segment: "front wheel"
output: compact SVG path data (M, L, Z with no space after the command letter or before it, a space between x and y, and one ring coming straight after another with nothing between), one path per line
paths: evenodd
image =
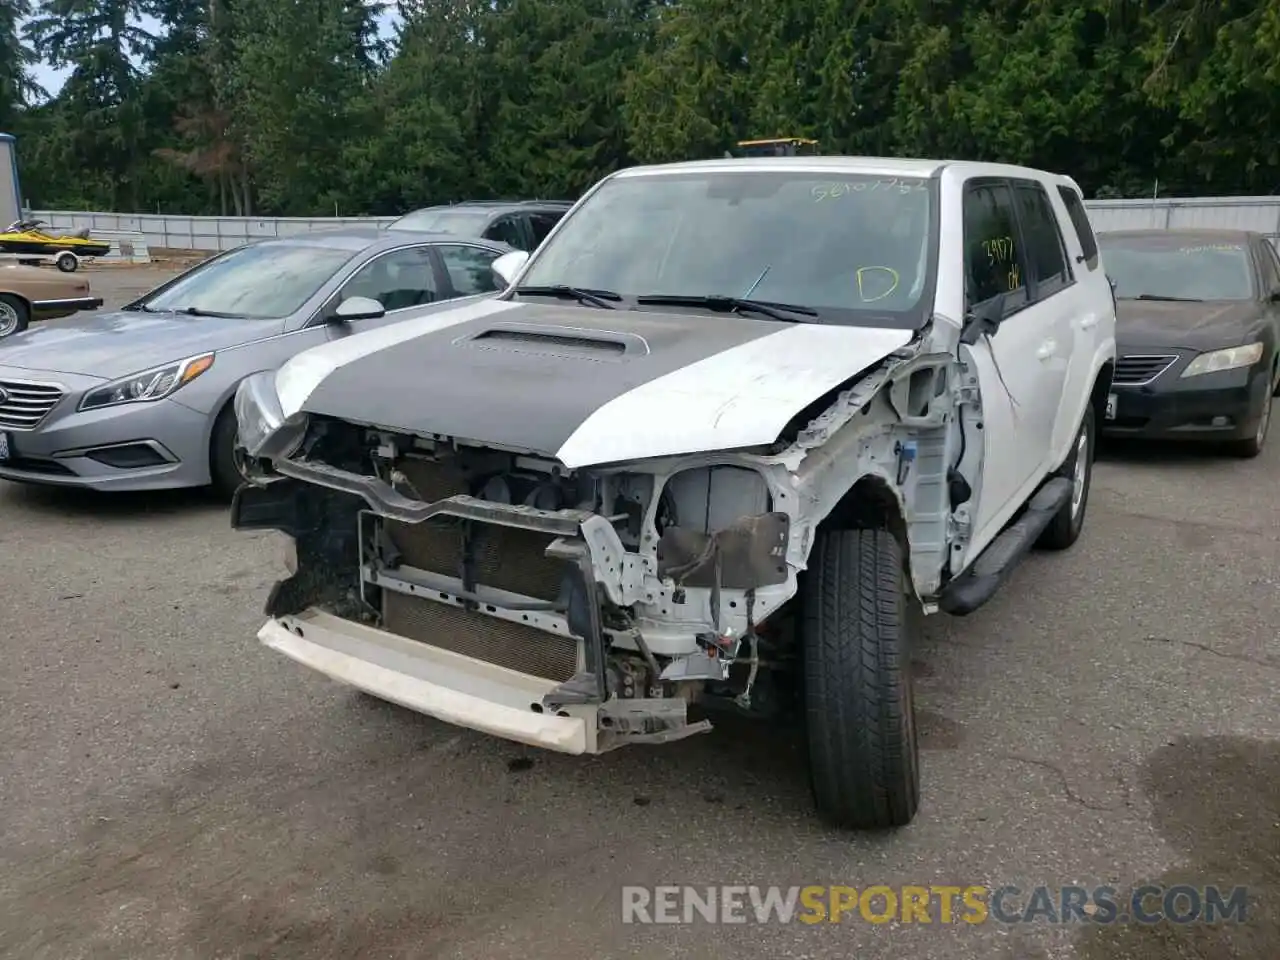
M1272 397L1268 395L1262 406L1254 433L1248 438L1234 442L1228 446L1230 450L1235 456L1247 459L1256 458L1264 448L1269 430L1272 410Z
M58 270L65 273L75 273L79 266L79 260L72 252L63 252L56 257L55 264Z
M802 595L802 622L805 705L812 791L821 816L836 827L856 829L882 829L907 825L918 811L920 791L918 749L909 658L915 620L901 544L887 529L832 530L819 535L814 545Z
M210 465L211 485L213 492L218 498L229 501L245 478L236 448L238 432L238 425L232 404L227 404L219 414L213 427L210 446Z

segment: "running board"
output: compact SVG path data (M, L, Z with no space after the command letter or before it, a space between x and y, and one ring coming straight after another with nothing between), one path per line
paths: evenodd
M1062 477L1057 477L1048 481L1031 499L1021 517L1002 532L983 552L968 569L944 588L939 599L939 610L961 617L973 612L989 601L1062 508L1070 500L1073 490L1072 480Z

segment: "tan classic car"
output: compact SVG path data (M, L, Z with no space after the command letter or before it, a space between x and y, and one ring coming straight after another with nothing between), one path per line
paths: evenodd
M89 281L82 277L53 270L21 265L0 265L0 340L24 330L32 321L66 316L81 310L95 310L103 304L102 299L91 295Z

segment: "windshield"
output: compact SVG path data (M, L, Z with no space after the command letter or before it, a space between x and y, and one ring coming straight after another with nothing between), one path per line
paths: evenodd
M929 180L802 171L721 170L692 173L623 176L606 182L563 222L558 234L540 251L521 280L521 286L567 285L579 289L616 292L629 299L639 296L705 296L745 298L813 308L822 322L918 327L934 262L934 183Z
M1191 300L1248 300L1254 295L1250 254L1246 243L1216 241L1184 236L1110 237L1102 234L1099 238L1106 272L1115 284L1117 297L1122 299L1151 298L1171 298Z
M445 208L431 208L412 212L395 221L390 225L390 229L410 230L426 232L440 232L464 235L479 235L488 221L489 213L484 211L460 210Z
M139 307L149 311L186 311L195 314L225 315L239 318L271 320L281 319L294 313L354 255L349 251L306 245L292 245L269 242L239 248L194 269L160 292L139 302Z

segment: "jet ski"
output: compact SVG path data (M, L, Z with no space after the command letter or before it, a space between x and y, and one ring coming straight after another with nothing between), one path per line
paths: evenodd
M69 234L52 234L42 229L47 224L39 220L19 220L11 224L0 233L0 253L36 256L52 256L65 251L70 251L81 257L98 257L108 255L111 243L92 239L88 228Z

